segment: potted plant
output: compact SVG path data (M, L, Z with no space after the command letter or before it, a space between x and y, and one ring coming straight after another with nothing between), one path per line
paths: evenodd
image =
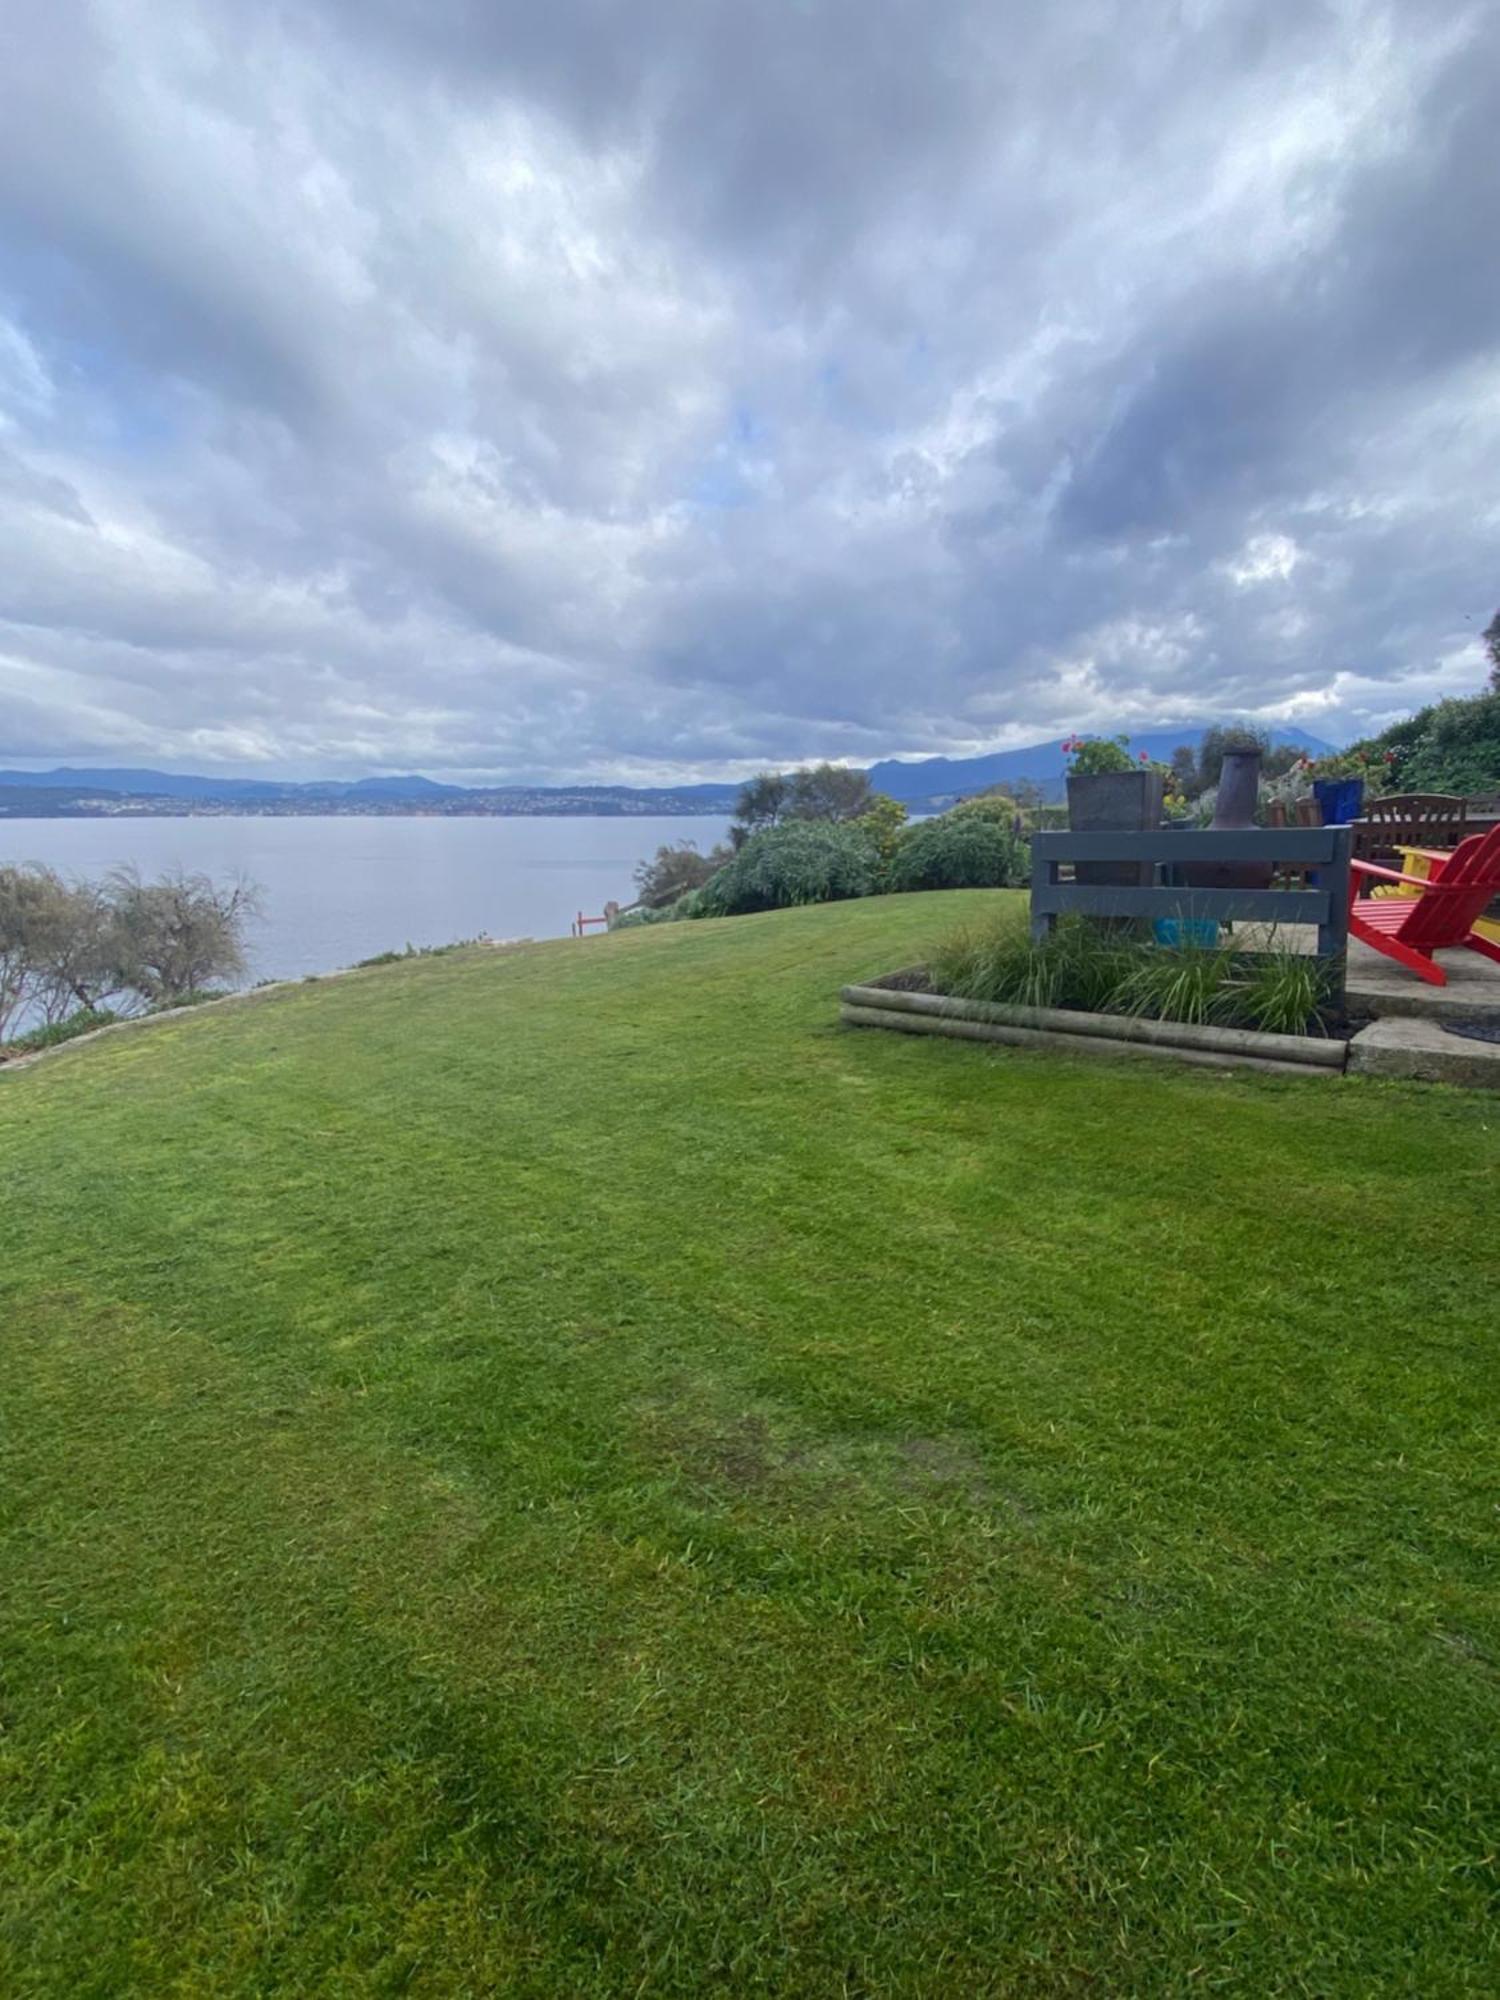
M1130 754L1128 736L1094 737L1075 735L1064 740L1062 747L1068 759L1066 783L1070 830L1077 832L1145 831L1157 829L1162 816L1163 772L1145 752ZM1115 885L1150 885L1154 877L1153 864L1137 862L1093 862L1076 864L1075 875L1080 882Z
M1363 749L1332 754L1319 760L1304 760L1305 774L1317 799L1325 826L1346 824L1360 817L1366 796L1376 796L1384 789L1396 756L1394 749L1374 757Z

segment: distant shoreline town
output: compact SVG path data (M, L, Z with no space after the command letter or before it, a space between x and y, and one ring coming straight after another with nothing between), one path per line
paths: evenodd
M730 817L740 784L714 782L655 787L605 785L472 787L439 782L417 774L303 782L214 777L142 769L62 767L48 771L0 770L0 820L26 818L398 816ZM964 758L889 759L872 764L867 773L872 788L915 810L941 810L959 798L994 787L1026 783L1048 799L1062 797L1066 755L1061 738L1016 749ZM1204 725L1187 722L1171 730L1136 733L1129 740L1131 749L1153 759L1169 760L1175 745L1196 740ZM1320 756L1333 746L1296 728L1273 731L1272 739Z

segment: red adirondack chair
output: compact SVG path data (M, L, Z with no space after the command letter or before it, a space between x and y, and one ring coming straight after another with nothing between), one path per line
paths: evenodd
M1406 875L1360 859L1351 860L1350 934L1408 967L1430 984L1445 985L1448 977L1432 956L1439 949L1465 945L1500 964L1500 946L1472 929L1491 899L1500 893L1500 825L1464 839L1445 860L1432 862L1433 873L1427 878ZM1412 886L1421 891L1416 898L1378 898L1357 893L1366 878Z

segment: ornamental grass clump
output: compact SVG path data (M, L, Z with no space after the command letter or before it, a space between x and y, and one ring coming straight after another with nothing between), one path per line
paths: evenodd
M1131 964L1132 945L1114 933L1079 918L1062 919L1043 940L1033 940L1025 923L1009 915L987 929L965 931L947 939L932 953L930 970L934 989L956 997L1038 1008L1065 1007L1090 1011L1104 1008Z
M1054 1008L1291 1034L1328 1032L1323 1016L1331 997L1327 970L1321 961L1296 951L1274 950L1253 956L1237 950L1226 936L1211 944L1187 938L1177 945L1160 945L1078 916L1061 918L1046 937L1034 941L1025 923L1008 914L989 928L967 929L945 938L930 955L929 970L933 990L955 997L1033 1008Z
M1329 973L1323 961L1311 955L1281 948L1239 960L1231 988L1236 1022L1267 1033L1298 1034L1327 1034L1324 1012L1330 1001Z
M1236 967L1234 948L1225 942L1209 945L1186 941L1176 946L1139 946L1111 995L1110 1011L1142 1018L1170 1020L1192 1025L1230 1024L1235 1017L1236 999L1233 983Z

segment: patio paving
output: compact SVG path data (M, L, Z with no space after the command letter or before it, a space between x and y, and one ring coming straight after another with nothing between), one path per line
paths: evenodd
M1416 1017L1440 1020L1446 1016L1500 1017L1500 965L1464 948L1440 952L1437 962L1447 975L1447 985L1440 987L1427 984L1406 968L1358 940L1350 940L1346 985L1350 1013L1355 1015Z

